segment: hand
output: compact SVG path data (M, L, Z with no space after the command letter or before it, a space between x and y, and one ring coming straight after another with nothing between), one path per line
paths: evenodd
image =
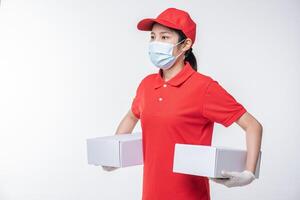
M243 186L249 184L255 179L255 175L250 171L249 170L245 170L242 172L236 172L232 171L232 172L223 171L221 172L222 174L225 178L208 178L211 180L217 183L219 183L224 185L227 187L232 187Z
M119 167L106 166L102 166L102 169L106 171L112 171L118 169Z

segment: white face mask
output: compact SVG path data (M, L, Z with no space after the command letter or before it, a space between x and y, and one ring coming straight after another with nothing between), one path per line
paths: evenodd
M149 43L149 49L148 53L151 61L156 67L163 69L167 69L171 67L175 62L176 60L183 52L176 56L177 57L173 56L173 51L174 47L181 43L181 42L185 40L184 38L183 40L175 44L163 42L154 41Z

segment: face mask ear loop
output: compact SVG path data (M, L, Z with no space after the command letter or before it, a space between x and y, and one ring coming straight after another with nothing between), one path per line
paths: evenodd
M183 39L183 40L173 45L174 46L176 46L186 40L187 39Z
M184 52L183 50L181 53L176 56L176 59Z
M183 40L174 45L175 46L176 46L181 43L181 42L186 40L187 39L183 39ZM176 56L176 59L184 52L183 50L181 53Z

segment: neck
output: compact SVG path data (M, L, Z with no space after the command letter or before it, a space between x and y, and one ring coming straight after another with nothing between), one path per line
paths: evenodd
M180 55L180 58L178 58L172 67L168 69L163 69L162 72L162 78L165 80L163 81L167 81L174 77L175 75L181 71L185 64L184 65L184 60Z

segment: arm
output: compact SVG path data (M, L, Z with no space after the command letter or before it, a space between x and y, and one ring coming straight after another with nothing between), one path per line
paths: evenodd
M263 127L250 113L246 112L235 121L245 132L246 134L247 156L246 165L246 169L242 172L229 172L225 171L221 174L228 179L211 178L214 182L222 184L228 187L243 186L251 183L255 178L254 174L259 153L261 146L262 135Z
M263 128L262 126L250 113L246 112L235 122L245 131L246 135L247 156L246 166L246 170L248 170L254 173L260 149L261 149L261 145Z
M122 119L118 126L116 131L115 134L119 134L130 133L132 132L139 119L135 117L135 116L132 112L130 108L129 110L126 114Z

